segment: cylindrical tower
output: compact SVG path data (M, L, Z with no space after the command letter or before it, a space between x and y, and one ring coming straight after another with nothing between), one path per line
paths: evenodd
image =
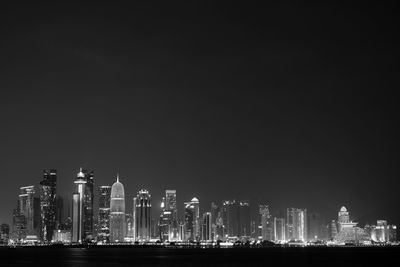
M125 204L124 189L123 184L119 182L119 178L117 174L117 180L112 186L111 190L110 213L110 242L118 243L124 241L125 235Z

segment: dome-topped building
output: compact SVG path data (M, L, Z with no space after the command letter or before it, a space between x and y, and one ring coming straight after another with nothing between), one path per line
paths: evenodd
M112 186L111 190L110 211L110 242L123 242L125 235L125 203L124 188L123 184L119 182L119 177L117 173L117 180Z

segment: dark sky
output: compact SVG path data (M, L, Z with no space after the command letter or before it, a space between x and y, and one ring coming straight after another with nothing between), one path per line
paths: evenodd
M208 209L210 201L218 201L229 198L248 199L269 204L276 210L292 206L317 210L333 220L342 204L349 208L353 220L387 219L399 224L399 159L398 100L396 92L399 87L399 46L395 7L386 5L306 4L279 1L262 6L246 2L221 4L188 1L173 4L165 1L126 5L110 3L85 4L57 3L38 4L11 1L0 8L0 167L1 173L0 222L9 221L21 186L36 184L40 181L43 169L57 168L59 175L58 192L64 196L72 194L73 181L80 166L95 171L95 185L112 184L118 171L125 188L129 208L134 193L143 188L150 190L156 207L165 189L177 189L180 207L194 196L198 197L203 210Z

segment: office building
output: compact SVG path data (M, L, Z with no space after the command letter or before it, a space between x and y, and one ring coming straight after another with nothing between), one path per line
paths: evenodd
M202 239L204 241L213 241L212 236L212 217L211 212L205 212L202 217L202 231L201 229Z
M185 234L185 239L189 241L199 241L200 239L200 230L199 201L195 196L190 202L186 202L184 203L185 207L185 227L186 225Z
M274 240L277 241L282 242L286 241L285 230L285 219L283 218L279 218L275 217L274 220L273 227L274 225Z
M110 242L115 243L124 242L125 234L126 236L125 229L126 229L125 224L125 201L124 188L123 184L119 182L119 177L117 174L117 181L113 184L111 189L110 206Z
M307 213L306 209L290 208L288 208L287 211L286 223L287 225L287 231L286 236L288 240L299 240L304 242L307 241Z
M72 238L72 242L90 242L93 238L93 232L94 228L93 221L93 208L94 194L93 190L94 184L94 178L93 171L89 173L81 167L73 183L76 185L76 190L73 196L73 213Z
M110 210L111 190L111 186L100 186L99 189L99 200L98 221L98 227L97 240L98 242L107 243L111 240L109 239L110 235Z
M137 240L142 242L149 241L150 237L150 233L151 211L151 196L147 190L143 189L138 192L136 199L136 205L135 209L136 209L135 213L136 219L135 218L136 224L136 238Z
M26 186L20 188L19 201L20 214L24 216L26 225L25 224L26 234L29 235L38 235L35 231L34 222L34 198L35 190L34 186Z
M40 183L39 190L40 188L40 199L41 221L41 229L40 236L42 241L47 242L51 242L54 231L56 228L56 194L57 174L56 170L53 169L49 171L44 171L43 179Z

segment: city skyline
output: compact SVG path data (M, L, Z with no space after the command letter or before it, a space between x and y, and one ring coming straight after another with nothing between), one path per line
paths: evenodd
M21 187L33 185L42 180L41 169L52 168L57 170L57 195L67 200L75 190L74 180L79 166L95 170L95 185L111 185L110 179L118 172L123 176L129 211L133 205L131 197L144 187L157 202L168 189L176 190L178 210L195 196L203 203L223 200L250 201L253 213L258 202L284 212L287 207L307 208L307 212L317 211L325 218L334 218L342 205L352 211L353 219L359 222L371 222L380 217L400 226L398 185L399 135L396 89L398 85L398 50L396 9L385 3L365 3L361 5L343 5L339 3L278 3L270 2L266 7L232 3L228 5L207 2L169 3L94 4L84 3L19 4L10 2L0 10L1 25L0 62L0 148L2 183L0 198L0 221L9 222ZM50 197L39 204L54 217L54 207L63 201L53 198L52 186L43 184L42 193ZM46 224L50 232L54 225ZM153 203L152 212L159 208Z

